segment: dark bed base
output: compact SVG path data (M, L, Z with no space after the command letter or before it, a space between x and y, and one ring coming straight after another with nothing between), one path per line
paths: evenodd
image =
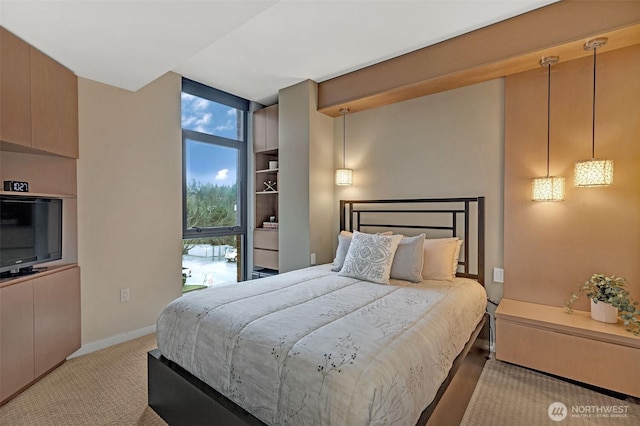
M165 359L156 348L148 353L148 405L170 425L209 425L213 424L229 426L264 425L261 421L201 381L173 362ZM460 423L489 353L489 322L486 313L462 351L455 360L449 374L439 389L434 400L423 412L417 425L447 425Z

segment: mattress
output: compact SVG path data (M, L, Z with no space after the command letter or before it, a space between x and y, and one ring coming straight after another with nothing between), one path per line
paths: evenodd
M382 285L340 276L330 270L331 265L321 265L258 280L221 286L190 293L170 303L162 312L157 323L157 339L160 352L267 424L274 425L342 425L415 424L421 413L433 399L456 357L460 353L485 311L487 293L477 281L457 277L453 282L427 281L420 284L391 280L391 285Z

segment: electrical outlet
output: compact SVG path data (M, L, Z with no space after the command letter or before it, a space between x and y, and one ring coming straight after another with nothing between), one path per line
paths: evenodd
M311 265L316 265L316 253L311 253L310 257L310 261Z
M493 281L497 283L504 283L504 269L500 268L494 268L493 271Z
M123 302L128 302L130 298L130 289L128 288L124 289L120 289L120 301Z

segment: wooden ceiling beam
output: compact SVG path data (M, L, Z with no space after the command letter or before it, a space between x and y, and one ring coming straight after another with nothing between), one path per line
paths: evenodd
M538 61L543 56L557 55L562 62L588 56L591 52L583 50L583 44L587 39L604 36L609 38L609 43L598 51L612 50L640 43L640 1L593 1L565 0L454 38L320 83L318 87L318 111L333 117L340 117L340 109L347 106L352 113L510 75L539 67Z

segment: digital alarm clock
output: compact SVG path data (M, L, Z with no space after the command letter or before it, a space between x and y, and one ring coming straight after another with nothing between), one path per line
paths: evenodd
M29 186L28 182L18 181L4 181L4 190L6 191L21 192L29 192Z

